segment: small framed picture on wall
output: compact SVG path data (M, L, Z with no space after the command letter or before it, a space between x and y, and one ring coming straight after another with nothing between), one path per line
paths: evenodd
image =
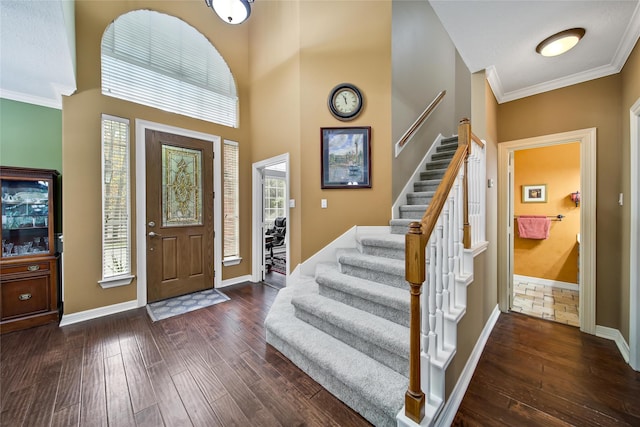
M547 193L546 184L538 184L536 185L522 185L522 203L547 203Z

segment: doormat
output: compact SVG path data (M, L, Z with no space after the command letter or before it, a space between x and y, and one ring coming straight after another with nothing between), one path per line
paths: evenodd
M165 319L174 316L217 304L222 302L229 301L229 297L215 289L209 289L197 292L168 299L152 303L146 306L149 315L153 322Z

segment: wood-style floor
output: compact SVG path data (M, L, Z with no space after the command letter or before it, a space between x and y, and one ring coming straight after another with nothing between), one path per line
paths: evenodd
M192 426L368 426L366 421L331 395L265 342L263 321L277 293L276 288L250 283L222 289L232 300L152 324L143 308L62 328L50 325L0 336L0 426ZM501 315L492 333L455 420L455 426L640 426L640 376L623 361L613 342L580 333L578 328L516 314Z
M511 313L501 315L491 334L457 414L453 425L458 426L640 426L640 373L634 371L625 363L613 341L582 333L575 327L530 317L520 314Z
M178 426L366 426L370 424L330 394L265 342L264 319L277 293L276 288L250 283L222 289L232 300L152 324L144 308L61 328L54 324L3 335L0 339L1 364L0 393L1 402L0 425L5 426Z

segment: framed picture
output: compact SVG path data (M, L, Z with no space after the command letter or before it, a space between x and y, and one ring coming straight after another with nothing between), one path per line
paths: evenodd
M339 128L321 128L321 189L344 188L371 188L371 127L341 127Z
M538 185L522 185L522 203L547 203L547 197L546 184L540 184Z

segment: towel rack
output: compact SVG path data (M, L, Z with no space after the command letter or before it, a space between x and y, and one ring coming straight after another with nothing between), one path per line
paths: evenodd
M546 216L547 218L551 218L552 221L562 221L562 220L565 216L561 214L556 215ZM516 216L515 215L514 220L518 218L520 216Z

